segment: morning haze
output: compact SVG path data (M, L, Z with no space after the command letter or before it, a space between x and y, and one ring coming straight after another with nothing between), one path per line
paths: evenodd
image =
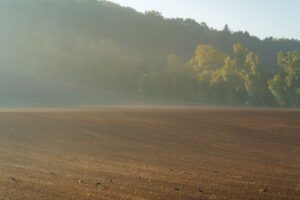
M297 26L299 3L295 1L284 1L192 0L188 1L122 0L116 2L91 0L0 0L0 199L15 200L33 199L38 200L104 200L108 199L157 200L188 200L227 199L294 200L300 197L300 50L299 31Z

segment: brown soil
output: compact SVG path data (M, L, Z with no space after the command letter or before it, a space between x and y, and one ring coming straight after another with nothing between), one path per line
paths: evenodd
M0 113L0 200L46 199L158 199L250 199L300 199L300 111L230 109L190 108L101 108L97 109L16 111L4 111Z

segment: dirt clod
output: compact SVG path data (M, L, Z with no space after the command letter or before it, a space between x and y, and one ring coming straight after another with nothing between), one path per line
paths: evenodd
M17 179L13 177L9 177L8 180L15 182L17 182Z

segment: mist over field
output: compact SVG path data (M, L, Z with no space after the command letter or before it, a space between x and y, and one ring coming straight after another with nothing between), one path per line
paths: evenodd
M129 107L136 106L140 107L142 106L146 107L153 106L166 106L171 105L175 106L186 105L195 106L195 104L188 102L162 98L155 98L139 96L120 91L116 91L86 86L81 86L77 84L61 81L55 81L50 79L37 76L31 76L24 73L12 72L7 70L0 72L0 94L1 98L0 103L0 108L62 108L81 107L114 106L118 107L123 106Z
M224 30L219 31L210 27L203 22L199 23L192 19L166 19L160 13L153 11L142 13L137 12L131 8L126 8L107 1L88 0L84 1L74 0L35 0L22 1L1 0L0 5L0 67L1 71L0 106L29 106L96 105L113 104L131 101L141 103L150 102L157 98L166 101L190 102L198 104L281 107L298 107L300 90L299 79L299 59L300 41L291 39L266 38L262 40L246 32L232 32L229 27L224 25Z

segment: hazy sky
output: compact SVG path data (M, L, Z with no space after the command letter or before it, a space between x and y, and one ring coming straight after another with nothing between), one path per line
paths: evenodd
M228 24L231 29L235 31L240 30L246 30L252 34L262 38L270 36L292 38L300 39L300 0L110 0L124 6L132 7L139 11L143 12L146 10L155 10L161 12L166 17L171 17L192 18L199 22L206 22L211 27L219 29L223 28L225 24Z

